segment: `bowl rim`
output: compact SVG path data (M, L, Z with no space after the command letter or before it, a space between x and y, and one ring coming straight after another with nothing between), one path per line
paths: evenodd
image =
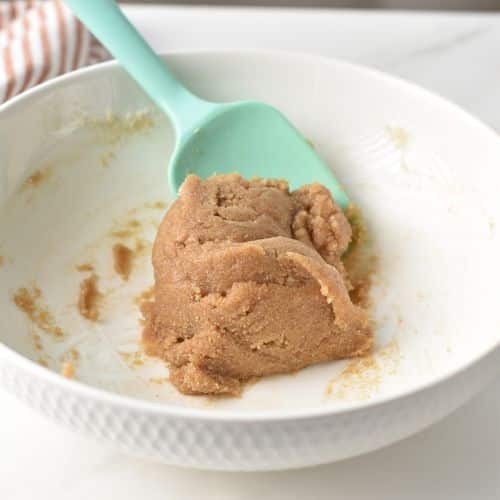
M4 360L18 366L35 378L39 378L47 384L55 385L62 391L73 392L83 398L89 398L101 403L135 411L141 411L160 416L195 420L249 423L271 423L338 416L380 407L406 398L415 396L438 386L467 371L500 348L500 336L492 344L461 364L429 380L395 392L386 396L376 397L370 400L349 402L341 407L313 407L289 410L268 410L237 412L229 410L210 410L177 406L172 406L168 403L148 401L115 393L74 380L67 379L55 372L45 368L9 347L0 340L0 363ZM291 60L295 63L308 62L347 68L352 72L404 88L408 91L447 107L451 111L479 129L482 134L487 134L498 141L498 135L492 128L450 100L426 89L416 84L374 68L340 59L310 53L303 51L254 49L179 49L160 53L163 58L175 57L186 58L203 55L215 57L237 57L278 58ZM0 118L15 111L18 106L28 105L31 100L39 97L48 91L61 88L75 81L82 81L97 74L116 70L120 66L116 60L110 60L64 74L36 86L0 105Z

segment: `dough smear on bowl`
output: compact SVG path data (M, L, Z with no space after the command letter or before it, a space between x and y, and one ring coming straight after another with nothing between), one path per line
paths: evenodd
M373 336L366 311L353 304L349 296L350 282L341 259L351 240L352 233L350 224L325 187L319 184L311 184L291 192L284 181L255 179L248 181L236 174L212 176L204 181L193 175L187 177L176 200L162 222L153 248L153 263L155 274L154 301L142 305L146 323L142 338L147 353L168 362L171 382L184 394L239 394L245 381L266 375L292 372L315 363L363 355L371 349Z

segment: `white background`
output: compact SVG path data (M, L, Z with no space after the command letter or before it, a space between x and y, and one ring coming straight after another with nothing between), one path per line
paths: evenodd
M445 420L418 435L378 452L332 465L281 473L217 473L175 468L131 458L62 429L34 413L0 390L0 500L76 500L236 499L340 499L421 500L425 499L492 500L500 497L500 379L479 396ZM179 48L256 47L301 50L345 58L378 67L417 82L454 100L500 131L500 17L496 15L428 15L352 12L284 12L276 10L239 10L229 9L128 7L127 13L158 51Z

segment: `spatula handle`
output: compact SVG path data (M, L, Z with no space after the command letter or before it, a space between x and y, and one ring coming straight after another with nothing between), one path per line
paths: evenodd
M169 115L178 133L187 129L197 121L198 116L205 114L210 104L196 97L181 84L169 70L164 62L151 48L123 14L114 0L63 0L75 14L116 58L126 70L142 87L155 102L160 107Z

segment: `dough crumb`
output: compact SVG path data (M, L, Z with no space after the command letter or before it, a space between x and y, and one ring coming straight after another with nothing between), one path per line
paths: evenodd
M113 256L114 268L115 272L121 276L125 281L129 278L132 268L132 264L134 255L133 251L125 245L121 243L118 243L113 246L112 251Z
M75 375L76 369L75 371L75 366L70 362L63 362L61 368L61 375L66 378L71 379L73 379Z
M361 210L357 207L351 205L346 212L346 216L350 223L352 228L352 239L346 252L341 258L348 274L350 283L349 294L352 302L357 305L365 309L370 308L370 293L373 277L378 267L378 258L373 252L368 235L368 231Z
M38 351L43 351L43 346L41 338L37 333L33 333L31 336L32 344L33 342L33 347Z
M488 222L488 226L490 231L490 235L493 236L495 233L496 227L496 223L494 219L493 218L489 218Z
M33 190L37 188L47 180L51 176L52 172L52 165L46 165L35 172L26 179L21 186L21 191L25 191L29 189L33 189Z
M135 242L135 246L134 250L136 255L138 255L142 253L151 246L150 242L148 242L142 239L138 238L137 238Z
M142 292L134 298L134 303L140 307L145 303L152 301L154 298L154 286L151 286Z
M386 130L395 148L400 149L404 149L408 144L410 140L410 135L406 130L399 126L386 126Z
M82 272L90 272L94 270L94 266L92 264L88 263L83 263L81 264L76 266L77 271Z
M145 361L144 357L144 353L141 351L130 352L119 352L119 354L122 359L127 365L129 368L133 369L139 367L143 365Z
M166 208L166 203L165 203L162 201L155 201L157 202L146 203L146 208L149 208L162 210Z
M168 382L170 378L166 377L152 377L154 378L150 378L149 380L151 383L160 385Z
M107 151L103 153L102 153L100 157L100 163L102 167L108 167L113 159L115 158L115 153L112 151Z
M80 355L79 351L74 348L71 348L68 352L69 357L74 361L78 361L80 357Z
M99 316L98 303L101 296L97 287L98 276L93 272L89 277L83 280L80 285L80 289L78 301L78 310L82 316L90 321L96 322Z

